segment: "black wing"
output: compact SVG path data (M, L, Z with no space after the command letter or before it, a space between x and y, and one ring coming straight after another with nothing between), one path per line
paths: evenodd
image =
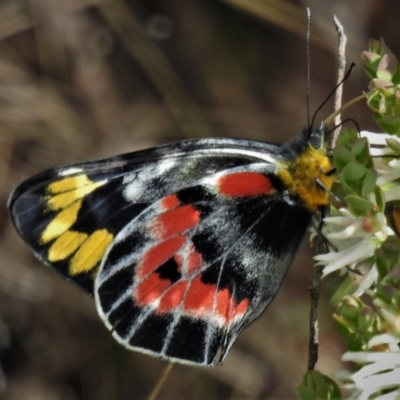
M96 279L95 296L99 314L116 339L126 347L174 361L194 365L213 366L219 351L221 362L241 330L259 316L277 292L311 218L311 212L289 197L267 163L253 163L225 169L177 191L150 205L119 232L106 253Z
M152 204L164 197L181 189L192 185L203 178L228 169L261 161L272 165L278 156L280 147L259 142L235 139L213 138L187 141L98 161L81 163L54 169L35 176L25 181L14 191L9 200L9 208L17 231L38 258L43 262L77 284L89 294L93 295L93 279L105 252L116 236L122 229Z

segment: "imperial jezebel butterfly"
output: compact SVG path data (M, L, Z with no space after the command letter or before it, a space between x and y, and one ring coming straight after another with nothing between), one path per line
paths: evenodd
M102 160L60 167L40 174L23 182L10 197L9 206L16 229L37 257L95 298L97 309L101 318L117 340L128 348L173 361L200 366L211 366L223 360L240 331L258 317L276 294L313 215L327 204L334 177L329 173L332 168L324 146L325 131L322 127L306 129L292 141L281 146L246 140L219 138L186 141Z

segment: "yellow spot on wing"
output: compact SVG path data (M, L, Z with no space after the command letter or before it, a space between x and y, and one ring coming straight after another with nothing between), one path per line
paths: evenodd
M47 208L50 210L58 210L63 209L67 207L77 200L82 198L104 184L107 181L93 182L89 180L85 180L85 185L80 187L75 188L71 188L72 184L74 183L78 184L78 182L70 182L72 178L68 178L61 181L55 182L49 186L48 190L53 191L50 186L57 184L56 188L61 189L62 185L58 185L63 181L68 180L65 186L65 190L59 190L57 195L49 197L47 200Z
M85 175L78 175L73 177L64 178L54 182L48 185L47 190L48 191L54 194L58 193L62 193L68 191L88 185L94 183Z
M53 262L63 260L67 258L77 250L87 238L88 234L78 232L74 231L66 231L59 237L55 241L51 246L48 251L48 261Z
M75 202L65 209L57 214L51 222L47 226L41 236L40 241L43 245L44 244L58 237L69 229L73 224L76 221L78 213L81 207L82 201L80 200Z
M96 231L89 236L72 258L70 262L70 274L74 275L87 272L96 267L103 257L106 251L113 239L113 235L109 233L106 229L102 229Z

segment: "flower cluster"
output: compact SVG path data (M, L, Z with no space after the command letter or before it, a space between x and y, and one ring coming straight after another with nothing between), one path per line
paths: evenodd
M344 381L348 381L347 388L351 393L348 400L364 399L368 399L372 397L377 400L400 399L400 389L399 385L400 373L400 356L399 337L387 334L382 334L374 337L368 342L368 346L372 351L356 352L348 352L343 355L343 361L351 361L365 366L356 372L352 374L344 372L339 377ZM391 351L383 352L379 352L373 351L374 348L382 345L387 345Z
M345 276L340 291L342 295L334 315L335 324L345 343L348 350L343 356L343 360L356 363L356 372L343 371L334 376L341 384L341 392L334 381L315 371L306 373L299 391L302 398L313 398L320 390L339 400L345 392L349 399L400 399L400 106L400 67L396 59L383 41L371 41L368 51L363 53L362 58L365 70L371 79L370 90L366 95L368 106L373 110L375 119L384 133L343 131L340 135L333 153L334 164L338 175L338 184L333 190L336 197L342 200L340 206L331 209L330 216L325 218L322 233L330 245L331 250L325 254L320 254L315 257L318 265L323 267L323 277L336 271ZM343 296L345 287L348 294Z
M373 191L367 195L365 200L371 203L367 213L352 211L351 207L334 210L332 215L324 219L323 234L333 246L331 252L315 256L318 265L324 265L323 276L338 270L342 272L364 270L367 265L369 270L360 281L354 295L360 296L373 285L377 283L378 275L377 267L374 258L376 251L389 236L394 236L396 232L388 225L385 213L378 210L382 208L379 204ZM400 200L400 186L396 182L400 177L400 159L392 159L386 162L383 156L400 156L400 150L398 155L393 149L400 146L400 138L383 133L379 134L363 131L360 136L368 141L376 175L375 183L379 191L383 196L384 203L394 200ZM387 145L381 147L383 140L391 140L392 148ZM394 141L397 146L392 145Z

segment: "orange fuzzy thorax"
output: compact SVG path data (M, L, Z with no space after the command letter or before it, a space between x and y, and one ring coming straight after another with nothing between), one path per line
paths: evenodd
M322 182L329 191L336 179L335 175L327 176L327 173L333 168L329 158L326 157L326 148L314 149L310 145L299 157L294 160L281 165L278 168L277 174L288 189L289 193L302 199L306 206L312 211L316 211L319 206L328 205L330 193L318 185L316 179Z

